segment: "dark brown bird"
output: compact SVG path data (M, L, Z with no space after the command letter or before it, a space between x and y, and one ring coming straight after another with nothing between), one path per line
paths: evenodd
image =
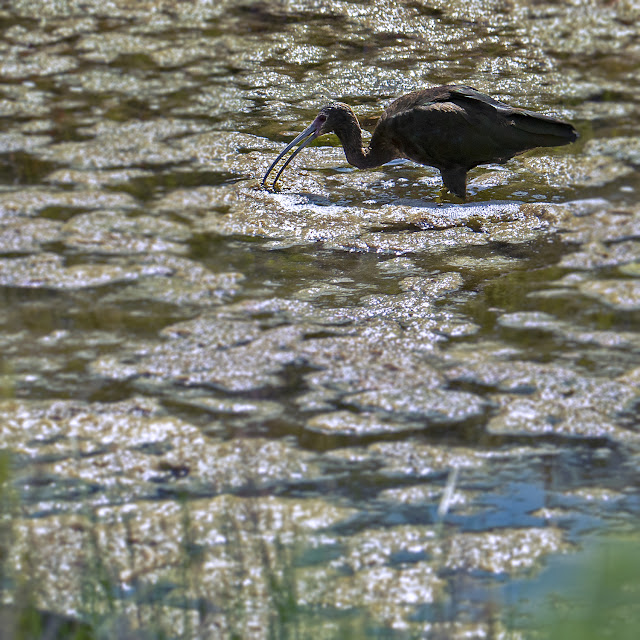
M507 105L466 86L448 85L412 92L395 100L383 113L374 131L368 148L362 149L362 133L357 117L349 106L343 103L332 103L323 108L310 126L294 139L269 167L262 181L264 186L270 173L286 153L300 142L299 147L288 159L277 174L272 186L299 151L318 136L333 132L340 138L348 162L360 169L376 167L398 158L406 158L421 164L435 167L440 171L445 189L462 199L466 199L466 177L469 170L481 164L504 163L517 154L536 147L559 146L575 141L579 135L572 125L555 118Z

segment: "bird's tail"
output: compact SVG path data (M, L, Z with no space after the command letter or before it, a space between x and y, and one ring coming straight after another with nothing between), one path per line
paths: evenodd
M575 141L578 137L578 133L571 124L562 121L552 117L523 110L514 110L509 116L522 137L527 139L526 146L558 146L568 144Z

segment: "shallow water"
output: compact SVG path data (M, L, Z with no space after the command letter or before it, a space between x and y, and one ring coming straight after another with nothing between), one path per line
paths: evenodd
M85 575L98 556L107 566L121 617L132 627L157 624L182 637L269 637L288 625L282 594L287 596L301 634L313 628L313 637L494 637L527 625L516 613L529 592L549 594L559 554L573 554L600 534L638 535L640 446L640 105L640 17L635 3L423 2L29 2L1 9L0 116L0 444L13 454L13 486L20 500L7 572L36 578L38 606L60 614L87 616ZM468 203L435 203L441 180L434 170L401 161L367 172L349 168L335 137L325 136L295 158L274 193L259 186L266 167L329 98L350 103L370 131L383 107L403 92L441 83L469 84L511 104L558 115L574 124L582 137L572 146L532 151L501 166L478 167L469 174Z

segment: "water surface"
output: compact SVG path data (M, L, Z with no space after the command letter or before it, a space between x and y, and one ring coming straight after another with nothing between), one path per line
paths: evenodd
M551 592L555 564L604 533L637 536L640 390L639 17L635 3L469 2L43 2L28 0L1 9L0 114L0 443L12 456L12 486L18 498L3 590L11 602L17 575L34 578L39 608L88 619L87 583L99 559L112 590L95 608L115 602L119 625L163 629L180 637L308 637L463 637L495 637L536 625L521 609L528 592ZM306 127L326 100L349 102L370 132L385 105L404 92L443 83L469 84L503 101L569 119L582 136L573 146L531 151L501 166L478 167L469 174L468 202L436 202L441 180L434 170L403 161L363 172L348 166L335 137L326 135L300 154L283 175L278 193L260 188L261 176L285 144Z

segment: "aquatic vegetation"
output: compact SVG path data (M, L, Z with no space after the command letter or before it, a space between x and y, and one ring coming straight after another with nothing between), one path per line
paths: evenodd
M637 2L446 1L217 2L17 0L0 9L0 312L1 630L40 640L57 626L60 636L98 638L430 638L543 636L555 619L544 603L556 585L553 572L574 560L598 574L598 561L581 554L593 535L633 540L640 510L638 495L640 378L639 287L640 242ZM337 138L328 135L301 151L281 193L260 187L263 173L285 144L332 99L354 105L365 139L386 105L412 90L449 83L471 85L503 102L570 120L581 134L577 143L469 171L469 203L435 203L441 181L436 171L403 160L360 172L348 167ZM563 590L568 603L587 602L566 637L590 619L591 628L632 608ZM634 589L634 579L602 573L597 582L607 593Z

